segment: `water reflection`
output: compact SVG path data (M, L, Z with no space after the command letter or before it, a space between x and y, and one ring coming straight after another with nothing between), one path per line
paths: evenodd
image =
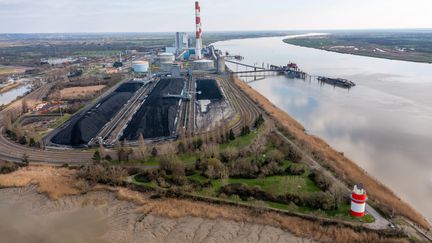
M432 191L432 65L363 57L328 52L284 44L279 37L218 42L215 46L230 53L244 55L244 63L268 63L278 65L285 65L290 61L294 61L305 71L311 74L346 78L356 82L357 86L349 91L327 85L321 85L314 81L293 80L282 77L269 77L261 81L250 83L251 86L260 92L276 105L286 111L304 125L308 132L320 136L338 150L343 152L371 174L392 188L401 197L412 204L427 217L432 217L432 206L429 202ZM236 70L236 64L230 67Z

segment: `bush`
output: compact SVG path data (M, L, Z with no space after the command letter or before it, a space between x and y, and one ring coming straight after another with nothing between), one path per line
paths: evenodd
M239 152L237 148L233 147L229 147L227 148L221 152L220 153L221 160L226 163L236 160L239 156Z
M79 179L80 178L84 179L92 183L99 183L111 185L115 186L124 185L123 179L127 176L127 171L120 167L102 165L101 163L96 165L90 165L81 167L77 174Z
M171 156L167 157L168 156L163 156L160 160L160 169L164 171L168 174L170 174L174 177L185 176L185 168L182 162L179 158L175 156Z
M11 162L3 161L5 162L0 162L0 174L8 174L13 172L17 170L18 170L19 166L16 164Z
M217 179L224 178L222 177L226 174L226 170L227 170L223 163L219 160L215 158L209 158L203 163L202 164L203 174L208 178L213 179Z
M324 171L318 170L313 170L309 176L309 177L321 190L326 191L331 187L332 183L332 179L323 172Z
M284 173L284 172L283 168L279 166L280 165L275 162L271 162L267 164L260 169L261 173L261 175L266 176L279 175L283 175Z
M271 161L279 163L282 163L284 158L284 154L279 150L277 149L273 149L275 150L270 151L268 154L267 158Z
M233 162L231 164L230 176L232 177L243 178L257 178L257 174L259 170L257 166L252 164L250 160L246 158L243 158Z
M285 171L288 175L299 176L304 174L305 173L305 169L300 167L300 168L292 166L289 166Z

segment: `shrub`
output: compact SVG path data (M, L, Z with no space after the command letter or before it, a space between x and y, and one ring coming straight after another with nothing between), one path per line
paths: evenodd
M221 160L226 163L232 161L236 160L239 156L239 152L237 148L233 147L229 147L227 148L221 152L220 153Z
M284 174L284 172L283 168L279 166L280 165L275 162L271 162L267 164L260 169L261 173L261 175L265 176L280 175Z
M268 153L268 154L267 158L271 161L279 163L283 162L284 156L284 155L280 150L276 149L273 150Z
M305 173L305 169L300 167L289 166L285 171L288 175L292 175L296 176L303 175Z
M203 163L202 168L204 170L203 173L205 176L211 179L217 179L224 178L222 177L226 174L226 170L227 170L223 163L219 160L215 158L209 158Z
M168 156L163 156L160 161L160 168L168 174L170 174L174 177L185 176L185 168L182 162L179 158L175 156L171 156L167 157Z
M16 164L11 162L3 161L5 162L0 162L0 174L8 174L13 172L17 170L18 170L19 166Z
M332 179L322 171L320 170L313 170L309 176L310 179L315 182L315 183L321 190L326 191L331 187L332 183Z
M257 166L252 164L250 160L246 158L243 158L231 163L231 167L230 174L231 177L252 178L256 178L258 173L259 169Z
M120 167L101 165L103 164L93 165L83 166L77 173L78 177L86 180L92 183L98 183L107 184L115 186L123 185L123 180L127 175L127 171Z

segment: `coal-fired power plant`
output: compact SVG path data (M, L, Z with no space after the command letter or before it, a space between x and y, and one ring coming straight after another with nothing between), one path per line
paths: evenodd
M202 46L203 48L202 39L202 29L200 13L201 11L200 5L198 1L196 1L195 4L196 22L196 52L195 50L196 59L202 59Z
M364 189L363 184L357 184L359 185L355 185L351 195L351 215L355 217L363 217L365 214L365 212L367 197L366 191Z

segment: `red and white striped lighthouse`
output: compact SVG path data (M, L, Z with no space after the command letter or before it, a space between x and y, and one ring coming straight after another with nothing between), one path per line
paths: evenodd
M195 51L196 59L202 59L202 52L201 54L202 48L202 29L200 13L201 11L200 5L198 1L196 1L195 4L196 22L196 49Z
M351 215L355 217L363 217L365 214L365 212L367 197L366 191L364 189L363 184L359 184L355 185L351 195Z

